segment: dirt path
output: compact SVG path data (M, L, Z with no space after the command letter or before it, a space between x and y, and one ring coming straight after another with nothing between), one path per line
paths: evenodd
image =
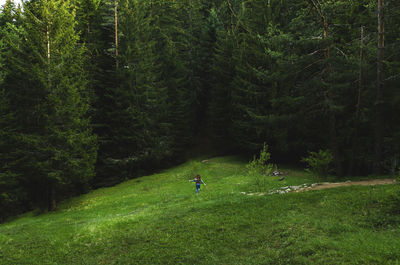
M356 181L350 181L335 183L331 183L327 182L319 183L316 185L309 187L308 187L303 190L316 190L332 188L347 186L359 185L364 186L380 185L385 184L393 184L397 181L394 179L374 179L376 180Z
M362 186L368 186L388 184L395 184L397 180L393 179L373 179L375 180L355 181L350 181L333 183L327 182L308 184L304 184L296 186L291 186L281 187L275 190L271 190L268 192L259 192L253 193L241 192L241 194L252 196L254 195L258 196L262 196L268 194L281 194L293 192L300 192L304 191L317 190L333 188L348 186L353 186L357 185Z
M300 192L304 191L317 190L333 188L358 185L363 186L369 186L387 184L392 184L396 183L396 179L374 179L376 180L354 181L349 180L345 182L332 183L328 182L308 184L304 184L296 186L290 186L282 187L278 189L269 191L268 194L276 194L276 193L280 194L292 192ZM242 194L250 195L256 195L261 196L266 194L266 192L260 193L250 193L242 192Z

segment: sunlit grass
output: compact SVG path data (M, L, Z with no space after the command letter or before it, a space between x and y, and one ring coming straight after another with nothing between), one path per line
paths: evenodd
M400 227L396 202L399 191L398 186L390 185L370 187L352 187L296 193L259 196L244 195L240 193L254 191L253 180L246 175L245 166L246 161L237 157L212 157L206 162L192 161L159 173L125 182L114 187L95 190L88 194L63 202L56 212L35 216L30 214L0 226L0 264L7 264L398 264L400 260ZM316 182L317 178L301 170L282 168L288 174L282 182L278 177L267 177L266 191L284 186ZM196 173L201 174L207 184L197 196L194 191L194 184L187 181Z

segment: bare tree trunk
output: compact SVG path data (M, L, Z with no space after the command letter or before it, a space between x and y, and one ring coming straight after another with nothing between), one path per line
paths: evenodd
M42 205L47 207L46 211L53 211L55 210L57 205L56 202L56 192L54 184L55 183L48 179L46 181L46 192L45 197L46 195L46 200L45 200L47 205Z
M339 148L337 140L336 127L336 116L334 110L333 93L331 77L332 73L332 66L330 62L329 63L330 57L330 45L328 44L324 51L324 57L327 62L326 73L326 83L328 83L328 89L325 93L328 106L329 131L330 145L334 158L334 162L335 170L338 175L342 175L342 170L341 163L339 159ZM323 28L323 37L324 39L328 38L329 34L329 25L327 17L325 16L321 7L321 3L316 0L309 0L310 3L314 8L320 17Z
M115 51L116 69L120 68L119 67L118 58L118 5L117 0L114 0L114 15L115 37Z
M375 174L381 173L382 147L382 128L383 124L382 119L382 107L383 103L382 98L383 77L382 76L383 64L382 64L384 53L384 0L378 0L378 41L377 64L377 70L376 91L375 112L376 116L375 129L375 142L374 159L373 170Z
M354 124L354 132L352 140L352 153L349 170L350 174L355 174L355 163L358 144L358 133L359 121L361 104L361 100L363 84L362 82L363 76L363 48L364 30L364 26L360 26L360 47L359 66L359 70L358 91L356 109L355 119Z
M233 9L232 9L230 1L228 0L227 3L228 3L228 7L229 7L231 12L230 13L230 27L232 33L234 30L233 15Z
M51 79L51 72L50 67L51 53L50 36L50 32L49 25L47 25L46 28L46 37L47 55L47 80L49 85L50 85Z
M334 105L333 98L333 94L332 83L331 79L332 71L332 66L330 62L329 63L330 57L330 46L328 45L325 49L325 60L328 62L327 67L327 82L329 87L327 92L329 120L329 127L330 147L332 151L334 159L334 165L336 174L341 175L342 171L341 163L339 159L339 149L337 141L336 124L336 117L333 106ZM323 21L324 28L323 35L326 39L328 36L329 25L325 16L322 17Z
M47 24L46 29L46 33L47 49L47 56L48 64L50 64L50 58L51 54L50 45L50 36L49 27Z
M359 76L358 89L358 93L356 109L356 119L357 123L359 121L360 111L361 99L362 91L363 83L362 85L363 71L362 65L363 63L363 48L364 30L364 26L361 26L360 31L360 48L359 67Z
M52 184L48 183L47 192L47 209L48 211L52 211L55 210L56 207L55 194L54 188ZM50 32L49 25L47 25L46 28L46 36L47 56L47 60L48 66L47 64L48 69L47 78L48 78L49 86L51 81L50 68L51 53L50 36Z
M55 189L53 185L52 184L49 191L49 195L48 210L50 211L54 211L56 208L56 202Z

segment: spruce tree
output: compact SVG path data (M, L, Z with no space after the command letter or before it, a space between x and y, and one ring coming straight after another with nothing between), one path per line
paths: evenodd
M193 70L194 64L192 54L194 52L191 47L187 29L189 25L185 23L188 20L186 7L181 0L175 3L169 2L159 2L153 3L154 15L158 17L154 25L157 29L156 37L157 41L157 50L160 55L159 60L161 77L167 90L168 99L167 110L167 120L171 125L170 136L172 141L170 152L177 154L182 153L191 142L195 129L195 116L197 105L195 100L196 94L194 84L196 84Z
M0 222L9 216L17 214L25 210L24 204L28 201L26 193L22 186L21 175L17 174L12 168L13 160L13 155L15 147L14 143L16 138L14 125L16 124L15 116L10 106L9 93L5 86L14 80L10 77L15 69L10 66L12 62L13 56L11 45L15 45L16 48L21 42L23 29L18 25L20 21L20 10L16 9L12 1L7 1L0 11L0 102Z
M292 106L285 109L280 106L280 104L288 103L286 99L288 97L284 81L285 75L282 75L281 68L288 56L284 49L290 39L290 35L285 34L278 26L282 26L274 20L271 2L259 1L255 0L244 3L238 15L237 46L233 53L233 60L235 67L235 76L232 82L231 102L232 106L232 121L231 132L236 142L245 149L256 150L267 140L272 150L276 149L285 150L287 141L289 112Z
M215 142L224 145L229 145L231 141L229 131L231 124L231 86L234 75L235 69L232 58L232 54L235 42L232 33L224 29L220 29L217 34L217 41L215 51L213 58L212 67L213 74L212 77L210 97L208 112L208 121Z
M96 175L91 182L92 186L97 187L115 184L121 181L121 168L113 164L110 159L115 158L115 150L118 149L114 140L113 130L115 126L113 113L117 108L118 102L114 99L115 91L119 86L119 81L117 78L117 74L115 52L115 0L106 0L98 2L94 0L85 2L93 2L89 4L80 4L78 10L79 23L81 28L90 27L90 31L86 30L82 30L83 36L82 41L86 42L87 54L90 63L87 69L89 76L89 87L93 95L93 103L90 112L93 117L92 122L94 131L98 137L99 146L97 163L96 164ZM87 9L92 11L90 16L87 15ZM89 8L91 6L95 7L95 10Z
M153 166L164 158L169 149L170 142L168 133L169 127L167 119L167 92L164 82L161 78L161 72L159 62L159 52L156 46L156 40L159 36L156 27L152 27L156 22L152 12L154 7L147 3L127 0L120 2L120 18L119 22L121 35L119 50L119 62L118 77L121 81L113 92L113 98L117 107L110 113L114 117L111 128L112 141L116 147L110 159L120 167L126 169L122 172L124 178L135 176L140 168L145 168L150 161Z
M48 1L31 1L25 4L24 8L25 16L23 23L23 39L19 45L9 42L13 54L13 59L9 66L15 70L6 80L13 81L5 84L5 90L10 96L11 111L15 114L16 122L13 129L16 136L12 163L9 167L18 175L23 176L22 187L27 191L30 201L34 204L52 210L56 207L57 200L88 190L88 183L94 172L94 163L96 159L96 138L92 135L88 118L86 114L89 107L88 94L86 90L86 78L83 69L83 47L78 43L79 37L75 30L74 11L70 1L46 0Z

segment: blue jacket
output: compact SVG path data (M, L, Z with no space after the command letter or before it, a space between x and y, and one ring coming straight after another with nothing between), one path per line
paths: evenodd
M202 184L206 185L202 179L198 180L196 178L192 180L189 181L192 182L196 182L196 184Z

